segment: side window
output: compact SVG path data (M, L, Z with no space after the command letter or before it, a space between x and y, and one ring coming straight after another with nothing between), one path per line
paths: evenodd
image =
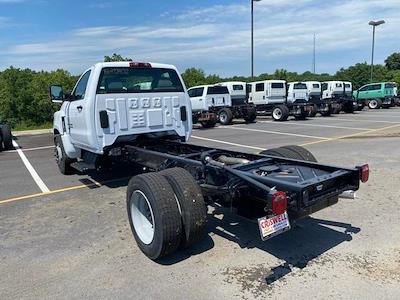
M203 96L204 88L204 87L200 88L195 89L197 90L196 93L196 97L202 97Z
M328 89L328 84L327 83L323 83L322 86L322 90L324 91Z
M381 84L373 84L375 85L371 85L369 89L370 90L380 90L381 88Z
M369 86L365 86L361 88L360 87L359 91L365 91L369 90Z
M196 93L195 89L190 89L192 90L188 90L189 97L195 97L195 91Z
M74 99L75 100L77 100L84 99L87 85L91 72L89 69L83 76L82 76L77 85L73 93Z
M256 92L264 91L264 83L259 83L257 84L256 85Z

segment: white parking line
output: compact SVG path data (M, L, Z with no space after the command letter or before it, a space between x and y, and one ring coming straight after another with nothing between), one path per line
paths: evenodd
M24 164L27 169L38 186L42 192L43 193L51 192L50 191L48 187L47 187L40 177L27 158L17 143L13 140L13 145L15 148L20 157Z
M316 136L312 136L308 135L298 134L283 132L274 131L264 130L255 129L238 127L239 126L220 126L215 128L221 128L235 130L239 130L256 132L263 133L279 135L292 136L308 138L315 139L325 140L329 140L329 138Z
M40 150L54 148L54 146L45 146L41 147L27 148L26 149L22 148L19 148L24 152L26 152ZM7 150L9 151L4 151L4 153L14 153L18 151L16 150Z
M284 125L289 125L304 126L319 127L330 128L343 129L347 129L352 130L352 129L356 130L360 130L364 131L371 130L371 128L367 128L351 127L337 126L329 125L313 124L309 124L302 122L292 122L288 121L290 122L280 122L275 124ZM266 121L257 121L257 123L270 123L272 122Z
M386 118L384 117L395 118L400 118L400 114L398 115L389 115L382 113L378 113L376 114L362 114L363 116L372 117L382 117Z
M358 118L352 119L340 118L335 117L331 118L322 118L321 121L337 121L335 120L341 121L358 122L362 122L379 123L398 124L400 124L400 122L388 121L377 120L359 119Z
M192 135L191 138L207 141L218 143L225 144L238 147L253 149L258 150L265 150L265 148L263 148L251 146L240 144L228 142L220 140L213 139L201 137L195 136Z

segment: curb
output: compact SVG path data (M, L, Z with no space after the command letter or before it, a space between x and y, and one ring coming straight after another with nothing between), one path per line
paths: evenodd
M14 131L12 132L13 136L27 136L32 135L43 134L52 133L52 129L40 129L38 130L34 130L18 131Z

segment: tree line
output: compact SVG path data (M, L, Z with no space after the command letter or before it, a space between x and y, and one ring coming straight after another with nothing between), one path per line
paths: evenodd
M58 84L63 86L66 91L71 91L79 76L72 75L68 71L60 69L51 72L45 71L36 71L29 69L22 69L10 67L5 70L0 72L0 124L6 123L11 125L15 129L25 129L43 127L50 127L53 118L53 114L58 108L57 104L53 104L49 101L48 92L48 87L52 84ZM347 68L342 68L333 75L325 73L319 74L314 74L310 72L305 72L301 74L295 72L291 72L283 69L277 70L272 74L265 73L253 78L242 76L237 76L226 78L221 77L215 74L211 74L207 75L203 70L195 68L188 68L182 75L187 87L205 84L212 84L224 81L243 81L248 82L253 81L273 79L280 79L288 81L300 81L313 80L317 81L338 80L352 81L355 89L365 84L370 82L370 65L366 63L359 63ZM396 81L400 86L400 53L394 53L385 60L385 65L378 65L374 66L374 81L378 82L383 81ZM114 54L111 56L105 56L105 61L111 61L132 60L129 58L125 58L118 54Z

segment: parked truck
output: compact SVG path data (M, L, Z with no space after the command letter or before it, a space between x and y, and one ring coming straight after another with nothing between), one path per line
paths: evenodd
M303 91L303 84L299 83L288 86L289 90L288 92L286 81L282 80L268 80L264 81L252 82L246 85L250 104L253 103L260 114L271 114L273 119L276 121L283 121L287 120L289 116L293 116L297 119L304 119L309 115L313 108L304 98Z
M320 112L321 116L330 116L331 112L331 106L329 102L329 101L322 99L322 86L321 82L315 81L307 81L303 83L305 83L307 87L308 97L308 102L313 105L313 110L310 114L311 117L317 116L315 115Z
M341 81L327 81L322 83L322 99L330 103L331 107L331 113L337 114L343 111L347 113L353 113L356 107L355 102L352 96L346 93L346 86L345 82Z
M247 103L245 87L243 83L230 83L222 84L196 86L189 89L187 89L192 103L192 109L195 114L201 111L206 111L214 114L217 116L217 120L223 125L227 125L231 123L234 118L242 118L249 122L255 121L256 117L256 111L254 105ZM243 91L239 89L243 87Z
M82 74L71 93L65 93L62 87L55 85L50 87L50 99L61 104L60 110L55 113L53 130L56 162L61 173L66 174L75 171L96 170L104 163L111 160L121 160L134 163L131 167L141 174L132 177L128 184L126 200L128 220L137 245L145 255L154 260L173 253L180 248L188 247L199 241L203 235L207 216L206 205L220 205L230 207L233 211L257 222L261 238L265 240L289 230L292 222L338 202L339 195L345 191L358 189L360 182L368 181L369 171L368 165L351 168L345 168L317 163L316 158L307 150L298 146L289 146L272 149L253 154L195 145L188 143L192 132L191 102L181 77L174 66L165 64L130 62L97 63Z
M9 150L13 149L13 145L12 141L13 139L11 129L9 125L3 124L2 126L0 123L0 151L5 150Z
M371 109L388 108L395 106L396 101L395 98L395 90L394 92L395 85L391 82L382 82L378 83L373 83L367 84L363 86L357 90L353 92L353 96L355 100L359 105L363 107L367 106Z

